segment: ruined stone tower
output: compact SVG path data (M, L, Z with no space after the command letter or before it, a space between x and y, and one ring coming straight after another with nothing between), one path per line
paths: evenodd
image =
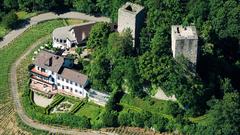
M198 37L197 32L195 26L190 26L184 27L180 25L175 25L171 27L171 37L173 57L175 58L178 56L182 55L189 60L192 64L196 66L197 62L198 52Z
M121 32L128 28L130 28L132 32L132 36L134 41L133 42L133 46L139 45L139 36L141 28L144 22L144 7L140 5L127 2L126 4L121 7L118 11L118 32Z

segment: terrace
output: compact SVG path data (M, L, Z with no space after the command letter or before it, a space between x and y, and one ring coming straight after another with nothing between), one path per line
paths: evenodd
M30 71L30 72L35 74L40 75L47 78L48 77L50 76L46 73L38 70L37 71L36 67L33 67Z
M35 79L31 79L30 88L34 91L39 92L45 94L49 96L54 95L57 93L57 89L53 86L52 85L47 83L43 83L42 81L39 81Z

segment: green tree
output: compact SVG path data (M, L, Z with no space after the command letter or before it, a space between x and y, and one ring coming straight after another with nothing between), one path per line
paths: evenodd
M110 63L110 62L106 56L106 48L99 48L98 50L97 48L93 54L93 59L89 65L87 69L87 72L90 77L90 79L93 85L93 89L94 88L101 91L110 91L112 90L108 89L108 85L107 82L110 75L111 68Z
M18 18L14 11L12 11L10 12L4 16L2 20L2 24L7 28L13 29L15 26L18 20Z
M115 111L106 111L102 114L101 118L104 125L104 126L109 127L117 127L118 125L118 120L117 122L118 118L118 113Z
M98 23L94 25L91 30L87 43L88 48L92 48L104 46L105 45L106 47L107 43L107 40L111 29L108 23Z
M239 93L234 92L232 93L225 93L223 100L215 100L215 102L212 106L211 104L211 108L209 111L207 117L208 115L206 122L207 120L207 126L203 126L205 127L199 130L202 130L200 131L206 133L211 131L212 132L213 130L213 134L219 135L222 134L224 135L237 134L235 135L239 134L240 129L239 125L240 117L240 98ZM201 125L198 126L201 127Z
M121 126L131 126L132 118L133 118L133 114L130 112L121 112L120 114L119 112L118 121Z
M77 11L84 12L90 14L95 12L96 10L97 12L96 5L96 1L94 0L75 0L73 4L73 6Z
M4 7L11 10L13 9L17 9L18 7L18 1L14 0L4 0L3 4L4 2Z
M209 17L212 23L213 29L214 29L216 34L220 36L219 37L223 38L230 37L234 37L239 39L240 35L239 30L240 32L240 25L239 27L240 21L240 15L239 17L240 11L240 6L238 1L234 0L209 0L209 6L210 8Z

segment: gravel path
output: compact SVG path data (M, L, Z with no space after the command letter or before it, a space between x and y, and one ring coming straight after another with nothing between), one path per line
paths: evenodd
M50 98L50 99L46 97L44 97L40 95L38 95L35 91L33 97L33 98L36 105L40 106L45 108L46 107L51 104L51 103L53 100L53 98Z
M31 119L26 115L22 106L20 100L18 93L17 78L17 70L16 72L17 67L25 57L33 51L37 46L45 41L47 37L43 37L45 38L42 38L37 41L32 45L18 58L16 62L13 63L9 73L10 78L9 79L11 86L11 92L16 111L22 121L22 122L31 127L36 129L41 130L47 131L51 133L71 134L78 135L110 135L113 133L105 133L98 131L87 130L85 131L81 131L78 129L72 129L47 125L42 124ZM9 33L4 37L3 41L0 42L0 48L7 45L31 26L43 21L60 18L67 18L80 19L92 21L111 21L107 18L99 17L101 18L86 15L81 13L73 12L68 12L70 13L60 14L62 15L57 15L53 13L49 13L41 14L30 19L30 23L23 28L16 30L14 30Z
M20 35L30 27L40 22L41 22L54 19L63 18L79 19L91 21L100 22L104 21L105 22L110 22L110 19L105 17L96 17L92 16L77 12L69 12L62 14L59 15L52 12L50 12L42 14L32 17L29 21L24 27L14 30L13 30L6 35L4 36L2 41L0 41L0 48L1 48L7 45L17 37Z

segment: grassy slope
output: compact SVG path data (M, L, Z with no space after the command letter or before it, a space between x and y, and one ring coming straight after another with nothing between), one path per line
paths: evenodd
M25 32L19 37L7 46L1 49L0 50L0 101L0 106L4 106L8 104L11 104L11 108L13 108L10 93L10 88L8 80L9 76L8 72L9 73L11 65L25 50L37 40L42 37L50 34L54 30L53 29L58 27L63 26L63 21L59 20L55 20L53 21L45 22L35 26ZM4 116L5 119L12 117L14 117L14 113L3 113L6 111L2 110L1 114L0 112L0 117ZM16 123L17 122L7 120L9 121L1 122L0 123L0 127L1 125L6 123L8 125L15 125ZM19 72L26 71L26 69L25 69L24 69ZM18 127L14 126L12 127L15 129ZM25 61L27 62L31 61L30 59L29 61ZM24 80L19 81L20 82ZM14 132L13 129L12 132Z
M30 13L23 11L20 11L16 12L16 14L17 15L19 20L24 20L32 17L37 15L39 13L36 12ZM10 30L5 28L6 27L2 26L1 22L0 25L0 37L2 37L7 34Z
M104 108L99 106L95 104L90 102L89 104L89 102L87 103L82 107L81 106L80 110L74 115L85 116L91 119L91 123L94 124L92 123L96 123L99 118L100 113L102 112Z
M159 114L169 119L172 119L172 116L170 115L165 114L164 109L164 108L166 105L167 101L159 100L150 98L148 99L141 99L136 97L134 98L129 95L125 94L121 100L120 104L123 106L123 111L127 111L129 109L133 111L139 112L145 110L143 111L148 111L157 114Z
M11 64L24 52L27 48L37 40L42 37L51 33L54 29L58 27L63 26L62 21L56 20L53 21L45 22L33 27L25 32L18 38L7 46L1 49L0 50L0 93L0 97L3 97L0 99L0 103L10 97L8 78L8 74L10 69Z

